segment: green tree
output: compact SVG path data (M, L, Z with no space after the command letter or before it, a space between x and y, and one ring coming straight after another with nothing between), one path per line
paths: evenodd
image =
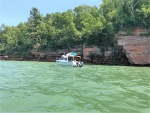
M5 26L5 24L2 28L2 29L0 33L1 38L0 36L1 44L0 42L1 48L0 50L4 52L6 54L15 54L16 51L17 53L18 40L17 36L19 32L19 29L17 27L13 27Z
M77 30L80 32L81 36L80 40L82 44L87 43L95 44L95 42L97 42L98 41L100 37L98 37L98 34L101 33L104 28L105 20L104 16L100 14L98 8L96 7L92 7L84 5L85 6L80 6L75 8L74 10L75 14L75 22ZM93 43L91 43L92 41Z
M42 24L42 20L43 18L41 14L40 13L37 8L32 8L32 10L30 12L30 16L27 23L28 30L27 28L28 34L27 33L28 37L30 37L32 41L32 45L34 49L38 49L39 48L42 34L41 33L41 29L40 25Z

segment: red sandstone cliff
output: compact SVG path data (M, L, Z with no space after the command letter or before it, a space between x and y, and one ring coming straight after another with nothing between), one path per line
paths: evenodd
M142 36L144 35L140 36L140 35L148 32L148 29L142 29L138 28L132 31L132 36L123 36L126 35L126 32L122 31L120 31L116 37L118 45L123 47L123 51L125 52L126 56L127 57L129 62L131 63L129 64L136 65L149 65L150 63L150 36Z

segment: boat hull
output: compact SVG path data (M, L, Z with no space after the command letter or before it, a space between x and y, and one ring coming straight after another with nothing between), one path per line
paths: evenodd
M73 66L73 63L71 62L60 60L56 60L56 64L58 65L67 66Z

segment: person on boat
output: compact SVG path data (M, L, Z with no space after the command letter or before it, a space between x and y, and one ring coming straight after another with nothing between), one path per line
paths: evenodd
M64 58L63 54L60 58L62 61Z
M76 67L77 65L77 61L75 60L73 60L73 67Z
M62 55L60 59L63 60L67 60L67 56L66 55Z

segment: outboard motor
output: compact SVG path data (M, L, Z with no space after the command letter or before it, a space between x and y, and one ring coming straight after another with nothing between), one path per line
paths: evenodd
M79 67L83 67L83 62L79 61L77 65Z

